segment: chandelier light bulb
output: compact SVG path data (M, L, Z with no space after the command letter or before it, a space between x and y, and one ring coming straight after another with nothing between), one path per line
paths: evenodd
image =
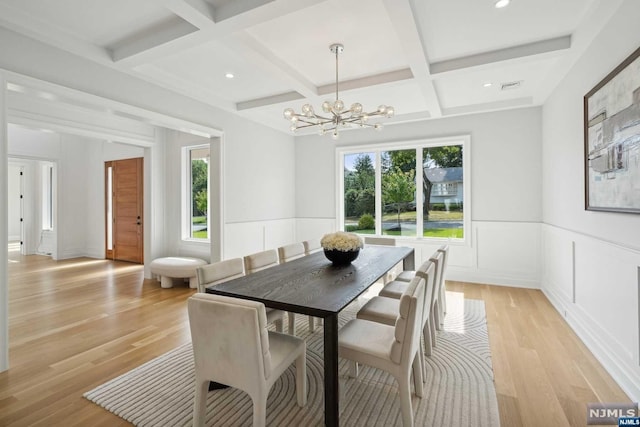
M395 113L395 109L393 107L389 106L386 110L386 117L391 118L389 117L393 117Z
M293 115L290 119L291 122L295 124L298 120L298 117L294 115L294 117Z
M324 101L322 104L322 108L323 112L328 113L331 111L331 103L328 101Z
M338 99L338 100L335 101L333 105L333 112L338 113L343 111L344 109L344 105L343 101L342 101Z
M369 118L368 114L363 114L365 115L362 115L361 119L363 123L366 123L369 119Z
M354 103L351 107L351 111L356 114L360 114L362 112L363 108L362 104L358 103Z
M313 109L311 105L309 104L304 104L302 107L302 112L305 114L309 114L307 113L313 112Z
M386 111L387 107L384 105L380 105L378 108L378 112L384 114Z
M291 125L290 127L290 131L295 132L297 128L295 125Z
M289 120L293 117L295 113L293 109L292 108L288 108L284 110L284 117Z

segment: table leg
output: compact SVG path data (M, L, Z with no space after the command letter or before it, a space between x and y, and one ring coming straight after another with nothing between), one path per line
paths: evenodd
M324 318L324 378L325 426L339 426L339 391L338 368L338 315L336 314Z
M403 259L403 269L406 271L414 271L416 270L415 266L415 262L414 257L415 259L414 251L412 251L408 256Z

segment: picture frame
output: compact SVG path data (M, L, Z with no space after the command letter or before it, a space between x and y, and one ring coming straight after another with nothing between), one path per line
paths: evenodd
M584 136L585 210L630 213L640 213L640 48L638 48L584 96Z

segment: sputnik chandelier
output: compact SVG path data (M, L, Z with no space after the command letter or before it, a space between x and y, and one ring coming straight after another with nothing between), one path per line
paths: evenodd
M331 131L333 139L338 139L339 135L339 129L345 127L350 127L352 124L361 127L371 127L377 130L382 130L382 123L368 123L372 117L385 117L389 118L393 116L395 111L392 106L380 105L377 110L370 112L364 112L362 104L358 103L353 103L349 109L345 109L344 103L339 97L338 64L338 55L343 52L344 48L343 44L331 44L330 51L335 54L336 67L335 102L325 101L321 104L324 115L317 114L310 104L303 104L301 113L297 113L291 108L284 109L284 117L291 122L290 130L294 132L300 129L319 126L319 134L323 135Z

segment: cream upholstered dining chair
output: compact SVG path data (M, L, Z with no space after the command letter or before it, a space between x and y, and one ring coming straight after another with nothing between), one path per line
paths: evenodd
M436 311L434 314L438 321L435 324L437 330L442 330L444 322L444 318L446 313L446 286L445 273L448 260L448 255L449 249L448 245L443 245L436 251L442 253L442 261L440 268L439 279L435 286L437 295L436 298ZM415 274L415 271L404 271L396 277L396 281L410 281ZM384 288L380 293L381 295L386 292Z
M302 406L306 405L307 398L306 383L306 344L304 340L293 336L267 330L267 323L264 304L258 302L210 294L195 293L188 301L188 311L195 363L195 399L193 413L193 426L204 426L205 420L207 395L209 382L214 381L245 391L251 398L253 403L253 426L266 426L266 407L269 390L290 365L295 362L297 405Z
M305 249L305 254L308 255L321 251L322 249L320 238L315 238L317 239L312 239L304 241L303 240L303 244Z
M392 246L396 246L396 239L387 237L380 237L364 236L364 243L367 245ZM403 263L399 262L383 276L383 285L385 285L394 279L394 277L402 271L402 267Z
M431 357L432 351L432 343L434 339L435 330L433 327L433 298L435 290L434 284L437 279L437 264L431 260L427 260L417 270L416 277L420 277L425 280L424 304L421 321L421 328L423 335L425 346L425 354L422 350L422 346L419 346L420 362L423 378L426 382L427 375L424 360L424 354ZM369 300L358 312L356 317L360 319L372 321L388 325L394 325L399 311L401 297L397 299L381 296L377 296ZM403 291L403 295L410 286L411 282L402 282L408 285Z
M271 249L244 256L244 265L246 274L250 274L278 265L278 254L275 249Z
M413 380L416 396L422 397L423 389L420 359L419 355L422 312L424 305L425 280L417 275L400 300L399 309L394 326L387 325L362 319L352 319L339 332L339 356L351 361L350 373L357 378L357 364L361 363L390 373L397 381L400 398L402 418L404 427L413 426L413 413L411 401L411 377L413 373Z
M234 258L232 259L226 260L213 263L197 268L196 272L198 283L198 292L205 293L206 291L205 287L225 282L232 279L244 276L244 267L242 258Z
M278 253L279 262L282 264L305 256L305 249L304 244L301 242L282 246L277 249ZM295 313L289 312L288 315L288 322L289 332L291 335L295 335ZM309 320L309 327L312 333L313 332L314 320L310 315Z
M198 283L198 291L204 294L207 286L219 284L245 275L244 270L244 263L242 258L234 258L198 267L196 271ZM266 308L267 322L274 323L277 331L283 332L284 328L284 311Z
M277 249L271 249L244 256L244 266L246 274L249 274L264 270L279 264ZM295 335L295 322L292 327L291 318L294 316L289 312L289 334ZM284 311L276 310L283 315L284 315ZM267 312L274 309L267 308Z
M439 292L439 299L440 303L439 308L439 315L440 327L443 327L444 317L447 311L446 306L446 288L445 271L448 264L449 245L443 245L437 250L443 254L443 260L442 267L440 275Z
M434 252L427 262L433 262L435 265L435 269L433 285L433 294L430 306L430 317L428 320L428 325L430 341L427 340L427 335L425 335L425 351L427 356L431 356L433 347L437 346L437 337L436 330L442 330L444 320L443 319L444 314L441 313L441 302L440 298L441 292L440 290L443 283L444 259L443 253L439 251ZM378 295L391 298L399 299L402 294L403 290L407 287L409 282L398 280L388 283ZM417 273L413 272L414 278ZM422 270L422 265L418 270Z

